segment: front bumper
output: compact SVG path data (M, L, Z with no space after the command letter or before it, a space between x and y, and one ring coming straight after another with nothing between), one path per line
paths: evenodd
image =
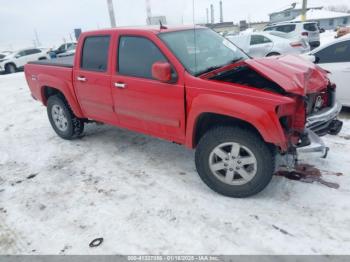
M306 146L298 147L297 147L296 151L298 160L300 158L310 157L309 156L311 155L315 157L317 157L326 158L328 153L329 149L318 135L311 130L307 129L306 132L307 138L309 142Z
M332 132L333 129L334 131L335 125L339 126L337 118L342 108L341 104L337 102L335 102L333 106L330 108L326 108L307 117L306 126L306 128L312 131L318 135L323 136L329 133L334 133L335 134L339 133L342 126L342 123L340 126L338 132Z
M327 134L336 135L341 131L342 126L342 122L337 119L342 107L339 103L335 102L331 108L327 108L311 115L307 119L305 131L302 137L299 145L290 152L283 155L278 154L276 158L277 170L283 166L289 170L293 170L296 164L299 159L306 159L311 156L316 157L326 158L328 154L329 149L320 137Z

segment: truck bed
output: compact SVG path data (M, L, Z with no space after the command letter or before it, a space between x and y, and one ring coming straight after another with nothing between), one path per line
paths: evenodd
M74 60L74 56L67 56L69 57L64 57L51 59L47 60L42 60L29 62L29 64L33 64L49 66L64 67L69 68L73 68Z

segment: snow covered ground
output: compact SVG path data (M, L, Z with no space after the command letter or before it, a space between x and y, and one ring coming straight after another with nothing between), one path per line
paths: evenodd
M323 175L324 180L340 184L340 189L333 189L316 182L312 184L289 180L283 177L274 177L272 182L263 193L248 199L230 199L212 192L200 179L195 170L192 151L167 142L108 126L88 125L84 138L70 142L62 140L55 135L47 119L45 107L31 98L22 73L0 76L0 254L212 254L350 254L350 120L346 120L344 129L338 137L325 137L326 142L331 148L328 159L308 159L308 164L314 164L323 171L342 172L343 176ZM103 244L96 248L89 248L90 241L99 237L105 238Z

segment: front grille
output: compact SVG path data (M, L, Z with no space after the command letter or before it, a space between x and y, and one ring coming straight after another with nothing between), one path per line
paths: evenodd
M307 115L310 115L319 111L325 108L333 106L335 101L335 94L334 90L330 87L328 87L326 91L321 92L307 95L306 102L306 111Z

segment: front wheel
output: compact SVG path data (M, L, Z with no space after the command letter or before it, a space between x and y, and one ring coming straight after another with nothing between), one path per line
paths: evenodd
M223 126L209 130L200 140L196 152L196 168L202 180L213 190L225 196L240 198L248 197L258 193L264 189L271 180L275 166L273 153L265 142L256 134L249 130L237 127L227 127Z
M70 108L68 104L64 98L60 95L56 95L49 97L47 104L47 111L49 120L52 126L55 131L61 138L69 140L73 139L80 136L84 129L84 121L76 117Z
M5 72L8 74L16 73L17 69L15 65L13 64L7 64L5 67Z

